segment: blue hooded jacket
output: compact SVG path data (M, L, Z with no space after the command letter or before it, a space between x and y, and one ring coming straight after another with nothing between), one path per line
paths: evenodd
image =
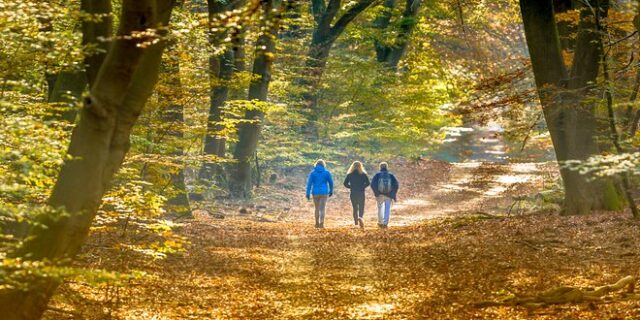
M315 195L328 195L333 193L333 182L331 174L324 166L320 165L316 165L313 171L309 174L307 183L306 192L306 196Z

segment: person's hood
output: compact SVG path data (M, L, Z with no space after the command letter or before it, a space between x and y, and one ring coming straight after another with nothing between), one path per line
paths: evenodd
M315 172L322 172L326 171L325 167L321 165L316 165L314 169Z

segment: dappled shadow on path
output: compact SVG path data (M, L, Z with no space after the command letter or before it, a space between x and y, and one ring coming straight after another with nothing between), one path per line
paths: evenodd
M544 214L504 218L473 215L477 210L496 212L505 209L514 194L536 192L539 187L538 176L546 167L536 164L495 165L480 164L455 164L436 178L432 175L426 180L410 179L411 170L398 169L397 174L405 183L405 197L396 205L391 227L387 229L375 229L375 216L368 207L367 226L364 230L350 226L350 211L342 212L345 193L337 194L324 231L312 229L309 212L302 212L277 223L261 223L240 218L217 219L199 214L179 231L192 243L187 251L160 261L131 259L128 268L145 270L150 276L131 281L120 304L112 314L123 319L434 319L455 319L574 318L599 319L624 315L632 318L640 316L638 304L632 301L615 302L595 307L587 305L549 307L534 311L512 307L474 308L473 303L486 299L497 300L514 293L535 293L560 285L593 286L617 280L621 275L635 274L640 253L640 236L637 232L638 223L624 216L612 214L567 218ZM606 230L617 230L613 237Z
M527 216L507 219L474 220L459 218L380 230L339 228L318 231L306 226L292 224L238 223L215 220L195 222L186 228L185 233L195 235L191 249L182 256L157 263L157 267L148 270L157 278L138 282L134 294L141 299L129 302L119 313L125 318L142 318L143 311L162 318L228 319L251 318L286 319L455 319L488 318L508 319L534 317L527 309L502 307L475 310L472 303L487 299L499 299L511 293L539 292L561 284L592 286L617 280L619 274L633 274L640 251L637 232L638 223L622 216L609 214L580 219L567 219L552 215ZM616 315L621 306L633 311L633 302L617 302L593 309L587 305L551 307L536 311L571 318L578 310L583 318L601 319L605 315ZM605 231L604 225L620 232L613 240ZM237 233L232 243L225 233Z

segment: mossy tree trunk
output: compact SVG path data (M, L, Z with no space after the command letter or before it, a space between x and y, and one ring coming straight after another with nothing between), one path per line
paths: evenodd
M595 113L595 105L592 99L597 88L595 85L599 71L599 63L602 53L602 45L595 23L594 12L582 7L575 46L575 52L570 72L566 69L562 55L562 50L554 15L553 0L521 0L520 4L530 56L544 116L550 133L557 159L560 163L570 160L584 160L600 152L597 140L598 126ZM565 197L562 213L567 215L586 214L597 209L621 209L624 197L617 189L613 181L604 179L592 180L576 171L561 168L561 175L564 183ZM606 2L600 1L593 7L597 8L595 14L606 15L608 7Z
M157 77L165 41L145 47L140 45L145 39L127 39L120 37L113 41L92 87L89 96L85 98L79 121L72 134L68 152L69 158L65 160L49 200L51 207L64 209L68 214L55 216L49 215L42 217L39 226L33 228L23 245L10 255L29 261L43 261L56 265L66 265L76 256L85 240L101 202L102 196L109 187L114 174L119 168L129 148L129 138L131 131L146 101L152 93ZM44 277L28 285L28 289L4 288L0 293L0 314L4 320L39 319L46 309L49 300L60 283L60 279ZM118 35L123 36L167 24L173 7L173 0L125 0L122 4L122 10Z

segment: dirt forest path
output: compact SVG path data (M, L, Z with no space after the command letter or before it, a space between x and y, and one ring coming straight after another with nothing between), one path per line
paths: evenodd
M624 303L639 307L632 302L611 303L601 307L585 306L556 306L533 311L517 307L495 307L479 309L472 306L478 301L499 299L511 294L540 292L563 283L577 283L588 286L614 282L620 274L634 274L640 250L636 224L622 215L599 215L580 219L562 218L554 214L517 215L507 218L502 216L513 202L512 196L540 192L544 178L554 169L547 164L497 164L479 163L453 164L427 162L417 165L398 166L394 170L402 184L401 198L394 209L389 229L377 229L373 200L367 198L366 228L362 230L352 225L347 193L341 189L332 200L325 230L314 230L310 204L302 200L298 210L291 202L292 209L278 222L262 222L242 216L217 219L206 214L196 214L194 219L184 225L181 232L191 243L186 252L155 262L131 262L133 269L143 269L151 275L128 287L112 315L125 319L523 319L575 318L576 312L580 312L580 318L602 319L616 316ZM616 224L620 233L613 238L597 227L601 224ZM623 251L610 249L623 243Z
M545 179L552 177L555 168L550 163L528 163L502 164L477 162L461 163L448 163L435 161L403 166L394 171L400 182L399 202L393 204L393 208L391 226L408 226L427 220L480 212L500 214L513 203L513 196L534 194L544 190ZM353 225L348 190L342 187L341 180L336 180L336 196L330 198L326 225L344 227ZM367 188L367 195L365 215L365 222L368 227L375 228L377 224L376 203L371 191ZM286 220L306 223L313 222L313 205L307 201Z

